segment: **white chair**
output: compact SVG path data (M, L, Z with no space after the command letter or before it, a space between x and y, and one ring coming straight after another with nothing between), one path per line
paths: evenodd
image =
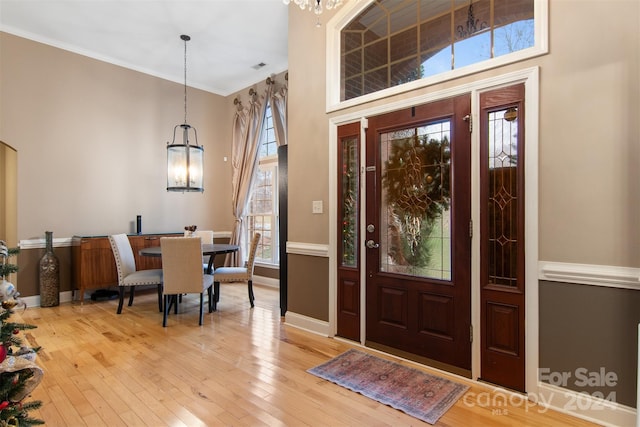
M185 229L184 237L200 237L203 244L214 244L214 234L213 230L196 230L192 232ZM210 256L207 255L202 257L203 267L205 271L207 270Z
M223 282L227 283L238 282L247 282L249 299L251 307L254 308L254 296L252 284L252 280L254 268L256 252L261 235L260 233L255 233L252 240L248 259L244 267L220 267L214 270L213 274L214 284L214 295L213 310L217 310L217 303L219 302L220 290L220 283Z
M132 305L134 297L134 290L135 286L151 285L157 285L159 311L162 311L162 288L163 276L162 269L136 270L135 258L133 252L130 242L126 234L117 234L108 236L115 260L118 274L119 296L119 302L117 310L117 314L121 314L125 290L129 286L130 292L128 306Z
M161 245L163 270L163 327L166 327L167 317L172 304L175 304L174 311L177 315L179 298L182 294L195 293L200 293L200 308L199 325L203 325L204 307L204 292L208 292L209 302L209 312L211 312L213 300L212 292L213 276L204 274L202 267L202 250L200 238L170 237L163 237L160 241Z
M185 237L200 237L202 241L203 244L213 244L214 242L214 232L211 230L197 230L192 232L188 231L184 232Z

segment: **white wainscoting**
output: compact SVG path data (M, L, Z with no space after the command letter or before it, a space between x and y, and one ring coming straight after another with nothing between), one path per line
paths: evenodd
M596 265L539 261L539 279L542 280L607 287L627 289L640 290L640 268L635 268L600 265Z
M325 244L305 243L287 241L286 246L286 252L289 254L305 255L310 256L329 258L329 245Z
M19 245L19 249L33 249L46 248L46 241L44 237L42 238L34 239L20 240ZM72 246L73 241L73 237L55 238L55 236L52 240L53 247L65 247Z

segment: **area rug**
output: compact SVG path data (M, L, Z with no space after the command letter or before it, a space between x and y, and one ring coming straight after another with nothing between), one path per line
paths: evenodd
M351 349L327 362L310 369L307 372L399 410L428 423L435 424L442 415L467 391L469 387L461 384L380 358L357 350Z

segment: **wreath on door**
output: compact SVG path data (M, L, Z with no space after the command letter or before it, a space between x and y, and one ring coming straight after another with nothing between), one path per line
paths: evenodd
M450 163L451 155L449 139L445 137L439 140L418 135L394 140L391 146L388 160L386 161L382 181L386 191L388 208L398 230L399 238L408 251L402 250L403 254L391 250L390 254L398 264L426 265L429 255L428 248L422 244L422 236L428 236L433 228L434 222L450 205Z

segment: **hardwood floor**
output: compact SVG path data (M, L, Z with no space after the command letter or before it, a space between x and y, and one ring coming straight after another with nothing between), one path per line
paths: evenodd
M218 425L241 426L383 426L428 425L399 411L311 375L305 371L354 346L348 343L323 337L284 325L279 314L277 290L255 285L256 307L250 310L245 285L222 284L222 295L217 312L205 315L205 325L198 327L198 296L186 296L178 315L170 314L167 329L161 326L162 317L157 308L157 297L154 290L137 295L133 306L124 308L121 315L116 315L117 300L66 304L50 308L29 308L12 316L38 326L24 336L32 346L41 345L38 362L45 372L43 380L27 400L43 400L43 408L30 414L44 420L48 426L209 426ZM588 426L593 424L556 412L522 403L509 406L491 406L491 399L479 400L478 395L488 396L485 387L472 383L471 390L438 421L437 426ZM426 367L403 361L401 363L428 371Z

